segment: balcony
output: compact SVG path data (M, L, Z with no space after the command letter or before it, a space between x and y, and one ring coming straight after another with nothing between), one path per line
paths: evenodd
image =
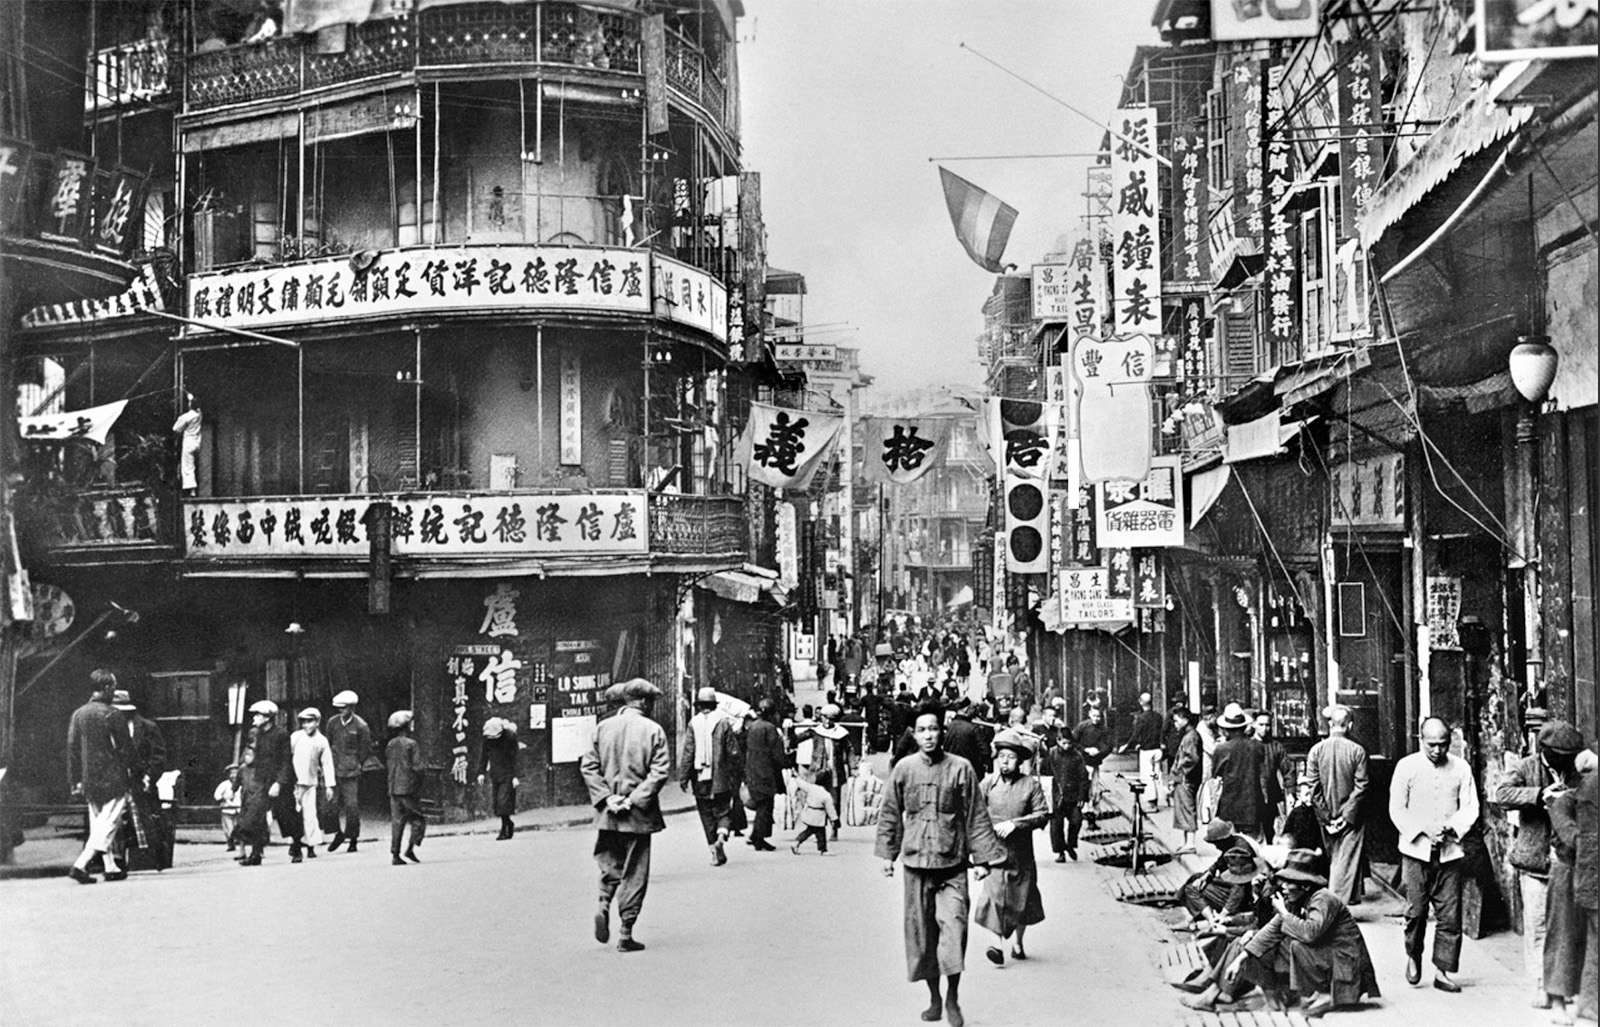
M85 111L90 114L114 111L165 100L173 95L173 53L171 40L146 38L96 51L90 57L85 96Z
M371 550L375 504L387 503L390 552L396 560L498 560L586 558L714 557L743 562L749 549L743 497L648 494L642 490L521 490L350 495L286 496L181 500L183 555L189 563L273 560L367 561Z
M186 111L192 113L267 98L282 97L377 77L490 66L534 71L542 68L575 69L639 78L644 73L638 16L597 11L576 4L549 3L531 4L479 3L431 7L418 15L370 21L351 28L344 54L316 55L312 41L281 36L260 44L189 55L185 95ZM666 60L668 85L680 105L704 111L715 124L726 129L729 125L724 65L688 39L668 32Z
M18 496L30 509L31 527L40 533L42 542L54 556L77 558L104 556L114 551L127 558L140 550L163 551L171 546L171 533L163 516L168 502L167 494L152 486L136 483L122 486L104 486L60 492L45 496Z

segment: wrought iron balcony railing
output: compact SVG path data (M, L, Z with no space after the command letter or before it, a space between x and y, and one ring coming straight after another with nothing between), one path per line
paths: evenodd
M85 110L91 113L158 101L170 96L174 83L173 76L172 45L171 40L147 38L102 49L91 54L85 93Z

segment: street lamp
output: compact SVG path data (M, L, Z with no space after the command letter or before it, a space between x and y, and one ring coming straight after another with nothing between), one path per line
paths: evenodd
M1509 354L1509 372L1516 389L1529 403L1540 404L1547 398L1559 364L1559 353L1549 344L1549 337L1544 335L1519 335L1518 343Z

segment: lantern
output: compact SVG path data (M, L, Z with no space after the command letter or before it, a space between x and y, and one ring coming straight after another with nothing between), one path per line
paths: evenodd
M1548 336L1521 336L1509 357L1509 370L1513 383L1520 394L1530 402L1539 403L1547 397L1557 369L1559 356L1556 350L1548 343Z

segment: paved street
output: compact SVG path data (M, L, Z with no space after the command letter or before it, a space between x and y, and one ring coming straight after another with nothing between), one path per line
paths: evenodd
M53 877L0 881L0 1021L9 1024L195 1024L235 1018L254 1023L466 1023L508 1018L517 1023L635 1022L653 1024L914 1024L925 993L904 981L899 924L900 881L882 878L867 828L846 828L833 856L757 854L736 842L729 866L711 868L692 815L675 815L657 841L652 888L638 932L648 951L627 957L589 937L594 879L588 830L533 830L503 844L482 833L436 837L423 846L421 866L391 867L381 844L295 866L277 846L259 870L237 868L217 846L182 845L176 869L85 889ZM1029 935L1030 962L993 969L981 957L981 934L973 933L963 1003L973 1025L1219 1023L1187 1013L1164 982L1160 964L1181 942L1164 927L1176 914L1117 904L1107 889L1123 872L1086 863L1043 866L1041 885L1049 918ZM1455 1000L1400 981L1398 923L1385 920L1383 904L1368 904L1362 912L1386 997L1382 1006L1333 1019L1377 1027L1449 1020L1460 1025L1537 1023L1511 971L1469 941L1462 980L1473 989ZM282 1003L288 981L312 981L311 997Z

